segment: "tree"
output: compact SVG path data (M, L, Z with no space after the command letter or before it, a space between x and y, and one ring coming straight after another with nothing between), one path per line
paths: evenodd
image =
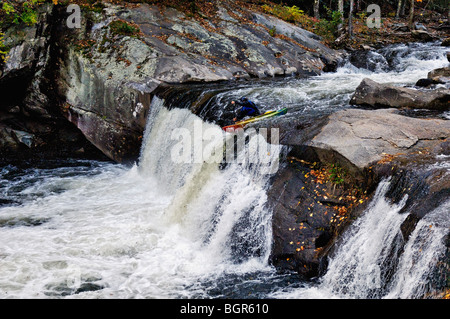
M399 0L398 3L397 11L396 14L396 18L398 19L400 18L401 10L402 10L403 2L405 0Z
M409 28L412 29L413 29L414 15L414 1L416 0L411 0L410 5L409 21L408 25L409 23Z
M344 18L344 2L343 0L339 0L338 3L338 10L341 14L343 20ZM338 30L340 30L341 29L343 25L341 24L338 25Z
M350 0L349 18L349 25L348 30L350 38L354 37L353 36L353 27L352 22L353 24L352 18L353 20L353 14L354 0Z
M339 13L340 11L343 16L344 13L344 1L342 0L338 0L338 7Z
M320 7L320 0L314 0L314 16L316 19L320 19L320 15L319 11Z

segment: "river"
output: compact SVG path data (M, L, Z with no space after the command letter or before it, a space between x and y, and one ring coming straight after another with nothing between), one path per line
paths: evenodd
M28 163L14 163L0 168L0 298L350 298L420 298L424 283L432 271L430 261L440 257L444 251L443 239L449 227L448 203L432 212L417 228L430 230L419 255L415 244L424 233L418 231L412 234L391 285L381 291L379 259L386 259L385 247L396 240L398 227L407 214L397 214L402 204L390 204L383 195L389 182L383 180L367 210L345 235L340 247L332 258L325 277L306 282L300 280L296 274L279 274L269 263L271 244L271 212L265 205L267 198L268 174L264 173L265 166L254 162L232 163L224 167L207 158L201 161L173 163L173 151L177 143L168 127L182 128L181 133L195 134L194 127L199 124L203 131L216 132L220 126L202 120L185 109L174 108L161 99L154 98L138 165L129 166L106 162L71 159ZM383 83L412 85L430 71L447 64L446 49L436 44L410 44L389 47L372 54L368 59L375 67L371 70L358 68L346 62L336 72L305 79L290 78L279 80L244 83L222 90L212 98L210 112L219 117L230 100L245 95L257 102L265 110L274 105L288 107L290 116L302 116L306 119L350 107L349 99L364 77ZM255 147L264 146L270 163L275 162L283 148L257 142ZM366 243L381 243L372 247ZM207 112L199 115L208 119ZM450 118L448 112L440 116Z

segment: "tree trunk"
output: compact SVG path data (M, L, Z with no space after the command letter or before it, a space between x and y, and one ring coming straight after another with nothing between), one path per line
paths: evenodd
M343 22L344 20L344 2L343 0L339 0L338 3L338 10L341 14L341 18ZM342 29L343 25L342 23L338 25L338 30Z
M316 19L320 19L320 15L319 11L320 7L320 0L314 0L314 16Z
M403 0L399 0L398 2L398 6L396 14L396 18L399 19L401 14L402 4L403 6Z
M352 26L353 20L353 12L354 0L350 0L349 18L349 25L348 30L350 38L354 37L353 36L353 24Z
M343 16L344 14L344 2L343 0L339 0L338 3L338 7L339 13L340 11Z
M406 4L406 2L408 1L404 0L402 2L402 4L400 16L405 16Z
M409 21L408 20L409 28L412 29L413 29L414 17L414 4L415 0L411 0L410 6Z

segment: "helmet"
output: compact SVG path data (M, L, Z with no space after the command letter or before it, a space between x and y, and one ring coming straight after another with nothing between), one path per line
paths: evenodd
M246 102L249 100L245 97L243 97L239 100L242 102Z

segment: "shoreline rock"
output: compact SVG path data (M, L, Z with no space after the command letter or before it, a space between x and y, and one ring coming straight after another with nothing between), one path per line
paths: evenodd
M450 83L450 67L444 67L442 68L436 69L429 72L428 75L428 79L430 79L434 82L439 84L443 84Z
M420 109L441 110L447 110L450 99L450 90L442 88L431 91L421 91L416 89L399 87L391 85L383 84L378 83L370 79L366 78L361 83L356 90L350 101L351 105L363 105L374 107L387 107Z

